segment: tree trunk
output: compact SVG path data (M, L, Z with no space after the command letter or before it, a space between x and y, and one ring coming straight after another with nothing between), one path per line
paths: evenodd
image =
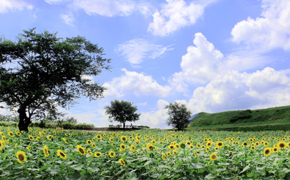
M125 128L125 122L123 122L123 128Z
M30 123L31 123L30 118L27 117L25 110L26 108L21 107L18 109L19 117L19 122L18 126L20 131L24 131L28 132L28 127Z

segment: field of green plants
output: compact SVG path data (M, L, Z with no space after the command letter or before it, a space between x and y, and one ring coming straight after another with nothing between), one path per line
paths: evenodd
M159 130L142 130L126 132L119 132L89 133L81 131L73 131L58 129L48 129L32 128L27 132L19 132L16 127L0 127L0 179L232 179L290 179L290 133L286 131L237 132L223 131L197 131L183 132Z

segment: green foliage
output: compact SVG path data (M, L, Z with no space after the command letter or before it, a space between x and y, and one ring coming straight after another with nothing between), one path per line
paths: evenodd
M103 69L109 69L108 63L110 63L110 59L102 58L103 54L103 49L80 36L64 39L55 37L57 33L50 34L47 30L37 35L35 28L30 30L24 30L24 33L19 35L17 43L10 40L0 39L0 102L4 102L11 110L16 109L19 114L19 129L27 131L28 126L31 122L31 117L36 114L41 114L44 112L51 114L55 114L58 106L66 107L75 103L74 99L78 98L82 95L87 97L91 100L95 100L103 97L104 88L96 83L90 83L90 80L83 78L83 75L92 76L99 75ZM17 63L19 67L10 68L4 65L10 63Z
M123 123L123 128L125 128L125 124L127 120L128 121L134 122L140 119L139 118L139 117L141 114L134 113L137 111L137 107L132 105L134 104L128 101L124 101L114 100L115 101L111 101L111 106L105 106L106 114L108 114L111 121L116 121L122 123Z
M283 107L278 107L263 109L253 110L249 110L229 111L217 113L206 113L204 112L200 113L191 120L188 128L201 129L206 128L206 129L210 128L217 129L232 128L230 129L241 127L247 127L252 125L259 126L264 126L271 125L271 130L275 126L283 124L290 124L290 106L281 106ZM278 129L284 129L279 127Z
M188 126L189 120L188 120L191 116L192 113L188 110L184 104L180 104L176 102L174 103L170 103L170 104L165 106L165 109L168 109L169 119L168 117L167 123L168 125L172 125L173 127L179 129L177 130L182 130Z

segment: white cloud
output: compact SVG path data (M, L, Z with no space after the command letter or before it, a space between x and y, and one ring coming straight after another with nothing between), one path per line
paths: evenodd
M119 97L123 96L125 92L130 94L134 94L135 96L146 95L151 95L165 97L169 94L170 90L171 90L169 86L163 86L158 84L151 76L147 76L142 73L138 73L134 71L128 71L124 68L121 70L125 72L124 76L114 78L112 81L104 83L103 86L109 89L105 91L104 94L105 97L110 96L115 96Z
M66 14L62 14L60 15L62 19L63 19L65 23L71 26L73 26L73 24L74 20L75 20L73 15L72 12L70 12Z
M165 105L166 105L170 104L164 100L160 99L157 103L158 110L157 111L149 112L141 112L140 120L136 121L134 124L139 125L147 125L151 127L152 128L168 128L170 127L166 125L166 120L167 120L169 116L168 117L167 111L168 110L164 109Z
M51 4L58 4L64 1L65 0L45 0L46 3Z
M73 6L76 8L82 9L89 15L94 15L96 14L109 17L118 16L127 16L133 13L133 12L138 11L147 16L151 13L152 9L152 7L148 2L142 1L138 3L132 0L78 0L74 1Z
M172 86L176 87L177 91L182 92L186 91L188 85L184 82L195 83L205 83L209 81L219 73L223 70L219 68L222 66L220 65L222 57L223 59L223 55L220 51L216 50L212 43L208 42L206 38L200 33L196 33L193 42L196 47L190 45L187 49L187 53L182 58L181 64L180 64L182 71L175 73L171 79L169 80Z
M33 9L33 6L29 4L28 5L25 1L21 0L0 0L0 13L5 13L9 11L7 10L21 10L25 9L25 8L29 10Z
M253 73L240 73L236 71L229 71L225 74L220 75L216 77L212 80L204 87L199 87L194 90L192 99L188 103L189 108L197 112L205 111L206 112L217 112L229 110L240 109L245 109L250 108L254 109L275 106L279 106L286 105L290 103L290 92L289 94L290 86L290 80L283 71L276 71L269 66L261 71L257 71Z
M89 83L94 83L94 79L93 76L83 75L81 75L81 79L89 80L88 84Z
M122 44L118 45L117 50L119 52L124 56L125 56L129 63L132 65L140 64L143 60L143 59L148 58L154 59L160 56L164 53L169 50L173 50L173 48L168 48L171 46L163 47L162 45L158 45L150 43L147 41L143 39L133 39Z
M204 11L204 8L213 1L203 1L202 3L198 4L193 2L188 5L187 4L184 0L166 0L168 4L162 5L161 11L157 11L152 15L153 17L153 21L149 26L148 31L152 32L155 35L161 36L165 36L170 34L179 29L185 26L191 25L195 23L197 19L201 17Z
M276 0L278 1L262 0L262 7L263 11L260 18L253 19L250 17L246 20L241 21L236 24L232 30L231 34L232 34L233 38L232 40L237 43L244 42L248 44L257 44L267 49L280 47L286 50L290 50L290 0Z

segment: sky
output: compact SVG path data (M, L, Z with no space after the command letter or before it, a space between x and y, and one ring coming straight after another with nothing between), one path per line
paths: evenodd
M165 123L168 117L166 105L176 102L185 104L192 114L203 112L211 113L234 110L255 109L290 105L290 0L157 0L0 0L0 35L16 42L16 36L23 31L36 27L36 32L58 32L57 37L72 37L81 36L104 49L104 58L111 58L111 71L104 70L99 76L85 77L107 88L102 99L91 101L84 97L76 99L78 103L68 109L60 108L61 112L67 113L67 116L77 118L78 122L93 124L97 127L106 127L111 124L120 124L116 122L111 123L103 108L115 99L132 102L138 109L137 113L141 113L140 120L132 124L137 125L146 125L152 128L172 128ZM5 109L0 109L0 114L8 115L12 113Z

